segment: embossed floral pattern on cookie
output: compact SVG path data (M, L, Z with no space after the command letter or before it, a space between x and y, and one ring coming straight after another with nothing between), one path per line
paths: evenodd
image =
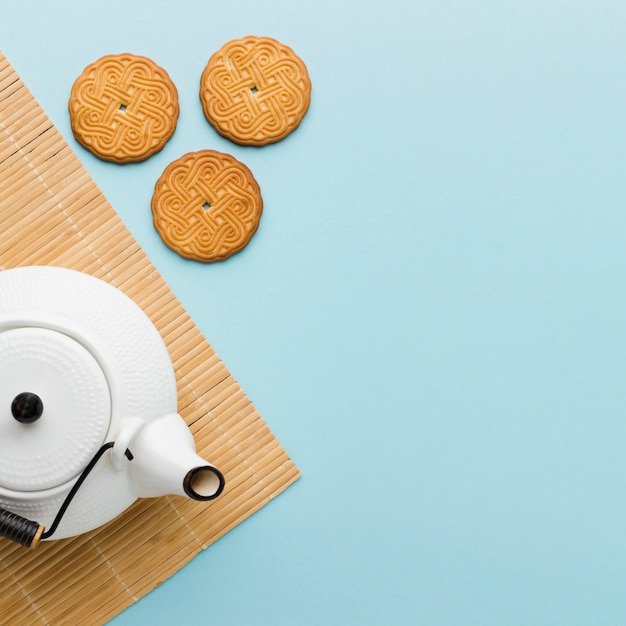
M292 49L272 38L248 36L228 42L211 57L201 76L200 97L205 116L211 125L222 135L239 144L260 146L281 140L298 127L310 105L311 84L305 64Z
M162 149L175 130L179 113L178 94L174 84L165 70L148 58L125 53L104 56L88 66L73 84L69 102L70 121L73 133L78 142L101 159L121 163L143 161Z
M168 165L156 184L151 204L155 227L165 244L183 257L204 262L211 262L226 259L246 246L258 228L263 206L259 185L248 168L232 156L211 150L204 150L186 154Z

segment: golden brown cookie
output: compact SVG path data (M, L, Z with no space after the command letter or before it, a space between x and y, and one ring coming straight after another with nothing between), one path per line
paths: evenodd
M226 259L246 246L258 228L263 206L259 185L248 168L232 156L211 150L204 150L186 154L168 165L156 183L151 205L155 227L166 245L183 257L204 262L211 262Z
M69 101L70 122L74 136L79 143L101 159L118 163L136 162L144 160L161 150L174 132L179 114L178 94L175 86L166 71L150 59L128 53L104 56L86 67L73 84Z
M311 84L305 64L292 49L272 38L250 36L228 42L211 57L201 76L200 98L205 116L211 125L222 135L238 144L260 146L281 140L298 127L309 107Z

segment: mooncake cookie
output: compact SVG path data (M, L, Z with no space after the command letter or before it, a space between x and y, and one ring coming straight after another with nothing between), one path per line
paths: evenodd
M205 117L218 133L238 144L260 146L281 140L298 127L310 105L311 82L305 64L291 48L270 37L249 36L230 41L212 55L201 76L200 97Z
M124 53L104 56L86 67L73 84L68 106L72 131L77 142L101 159L122 164L144 160L161 150L174 132L179 114L178 92L166 71L149 58Z
M151 203L154 225L166 245L183 257L203 262L211 262L224 260L244 248L258 229L263 207L259 185L248 168L232 156L212 150L204 150L186 154L168 165L156 183Z

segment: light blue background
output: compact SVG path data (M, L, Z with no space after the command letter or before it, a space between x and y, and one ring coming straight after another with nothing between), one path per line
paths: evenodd
M302 480L112 622L116 624L330 625L622 625L626 619L626 387L626 4L619 0L405 0L292 3L278 0L217 2L109 0L105 3L25 1L2 7L0 46L303 472ZM188 151L204 148L229 152L250 166L261 186L266 205L261 228L246 250L225 263L207 266L181 260L162 244L152 227L149 205L153 184L167 163ZM178 129L164 151L143 164L120 167L98 161L72 140L66 108L70 86L83 67L103 54L126 51L149 56L166 68L180 90L181 112ZM308 65L313 85L312 106L301 127L284 142L261 149L240 148L219 137L204 120L197 95L199 76L210 55L227 40L249 34L270 35L293 47Z

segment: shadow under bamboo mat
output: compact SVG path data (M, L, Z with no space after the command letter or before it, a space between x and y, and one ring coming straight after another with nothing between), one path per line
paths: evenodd
M200 552L297 480L300 473L230 373L163 280L77 158L1 52L0 56L0 270L26 265L56 265L83 271L109 282L130 296L148 315L162 335L172 359L177 379L179 410L195 437L199 454L211 460L225 473L226 487L221 497L210 503L198 503L177 496L140 500L114 521L97 530L74 538L43 543L34 551L0 538L0 624L103 624L168 578Z

